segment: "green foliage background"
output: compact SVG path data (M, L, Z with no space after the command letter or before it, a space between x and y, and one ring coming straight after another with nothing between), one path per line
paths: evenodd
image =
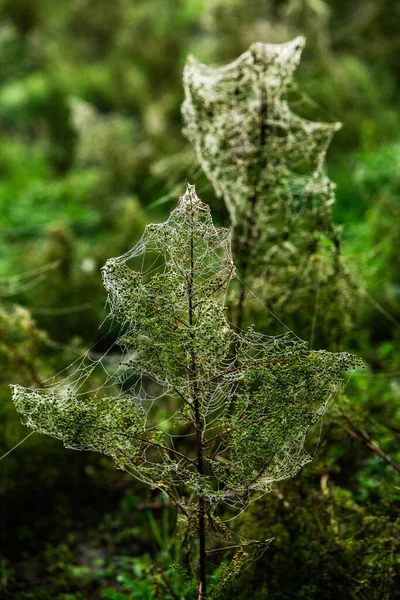
M400 502L399 473L336 424L343 411L394 460L400 463L400 355L399 344L400 292L398 240L400 235L400 113L398 108L399 2L359 0L350 3L339 0L84 0L0 0L0 10L0 456L27 435L10 401L9 383L33 385L67 366L89 347L100 353L114 342L117 331L96 333L104 315L105 294L98 269L108 257L123 253L138 240L146 223L164 220L190 179L220 225L229 225L227 212L202 173L193 150L181 134L182 70L188 53L209 64L233 59L255 41L284 42L301 33L308 39L297 77L301 90L313 100L305 117L343 123L328 153L328 174L338 184L334 220L343 227L343 254L362 287L355 326L346 348L362 357L367 369L352 376L342 397L309 441L310 449L320 445L314 460L293 480L286 481L234 527L242 534L257 539L276 536L268 551L238 578L226 598L399 598L397 524ZM22 599L119 598L191 598L190 585L172 565L179 562L180 546L174 546L174 516L158 495L141 488L99 455L66 452L59 443L35 434L0 463L0 596ZM215 577L224 578L224 570L216 564ZM76 122L78 112L85 115L83 127Z

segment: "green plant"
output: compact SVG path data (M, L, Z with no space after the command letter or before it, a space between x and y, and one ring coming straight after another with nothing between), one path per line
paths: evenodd
M256 494L270 491L272 482L294 475L310 458L304 447L304 440L310 427L318 421L342 384L341 372L355 366L356 360L350 355L308 351L307 344L288 334L274 338L257 334L252 327L244 331L236 330L225 317L224 296L235 271L230 252L230 231L213 225L209 208L198 199L193 186L189 187L166 223L147 226L140 243L122 257L108 260L102 271L112 317L122 325L123 333L118 342L126 354L114 376L123 387L117 396L105 395L99 391L89 396L80 390L81 382L90 372L78 372L77 382L63 383L42 390L13 386L13 400L25 424L40 432L62 439L68 448L96 450L113 457L117 464L138 479L164 492L180 511L180 522L184 524L189 567L193 569L192 558L193 543L198 545L198 572L199 598L206 598L206 555L211 549L205 545L208 534L228 540L230 535L216 513L220 502L243 510ZM170 431L164 422L155 423L153 405L168 404ZM132 270L126 262L136 260L139 270ZM191 444L184 443L187 435L194 436ZM217 549L235 549L237 544ZM239 549L249 544L240 542Z

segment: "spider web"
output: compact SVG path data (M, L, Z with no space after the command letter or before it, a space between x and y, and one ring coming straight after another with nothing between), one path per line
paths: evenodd
M303 447L307 432L320 418L342 385L342 372L356 365L355 358L346 353L310 352L306 344L290 333L275 337L262 335L252 329L238 330L227 320L224 302L229 282L235 275L230 246L230 230L213 226L209 207L200 201L190 184L166 223L147 226L142 238L134 248L122 256L108 260L102 270L111 320L120 324L121 334L117 342L122 350L122 358L116 363L112 356L95 360L87 356L70 375L53 385L40 389L13 386L13 401L25 424L39 432L61 439L66 447L78 450L93 450L111 456L117 464L140 480L162 490L176 500L186 489L199 495L212 507L221 502L243 510L256 492L263 493L270 491L272 483L294 475L311 458ZM88 390L88 381L100 364L106 372L105 381L95 389ZM194 442L200 431L204 465L200 470ZM178 500L190 515L197 509L188 500Z
M342 335L350 329L356 286L343 264L340 255L340 236L332 221L331 206L334 202L334 185L326 175L324 166L326 153L334 134L341 124L310 121L294 113L291 106L299 107L298 94L293 79L306 39L298 37L284 44L256 43L230 64L215 67L202 64L193 57L188 58L184 72L185 100L182 107L185 134L194 147L200 162L217 195L224 200L234 228L233 252L240 277L273 313L277 314L313 343L318 319L319 347L340 347ZM228 302L233 308L232 318L240 327L256 318L260 322L260 312L250 295L246 296L246 308L234 308L239 294L236 287ZM320 306L335 302L335 310L321 314ZM274 332L274 320L267 318L263 330Z
M273 194L274 198L268 201L269 206L279 200L300 202L297 195L312 196L324 194L326 202L330 200L333 186L323 172L325 156L333 135L340 127L339 123L312 122L298 116L291 110L287 95L305 43L305 38L297 37L293 41L283 44L270 44L256 43L246 52L233 62L220 67L211 67L200 63L192 56L188 59L184 73L184 83L186 98L182 109L185 122L185 133L196 149L204 170L219 196L223 197L229 211L233 225L237 223L239 213L248 209L248 199L254 195ZM257 217L265 211L265 202L257 211Z

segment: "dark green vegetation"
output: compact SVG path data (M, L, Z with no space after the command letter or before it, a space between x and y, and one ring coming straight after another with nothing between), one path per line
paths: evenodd
M9 382L33 386L69 365L91 346L95 357L111 345L119 332L107 329L95 334L104 316L105 297L98 269L109 256L122 254L138 240L147 221L163 221L183 189L185 178L197 183L198 194L209 204L219 224L229 225L228 214L202 173L193 150L181 135L182 69L189 51L205 64L233 59L255 41L282 42L304 33L308 41L298 73L300 86L316 103L301 102L302 116L315 120L343 122L344 128L336 134L327 158L329 177L338 184L333 214L336 223L343 226L342 252L361 289L353 327L340 349L353 351L363 358L367 369L354 374L346 387L346 398L340 396L307 442L311 453L320 442L314 461L293 479L281 483L244 518L232 523L235 532L251 539L276 538L264 555L235 580L226 598L397 598L399 482L399 473L387 458L399 463L400 412L399 283L400 173L398 35L399 9L397 3L344 2L174 1L51 1L4 0L1 5L0 52L0 275L1 436L0 456L27 435L10 401ZM35 434L0 463L0 570L1 595L18 599L123 598L191 598L190 585L177 566L184 558L175 534L175 512L157 491L147 491L99 455L68 452L57 442ZM322 305L321 322L328 322L332 304ZM309 316L309 306L302 315L299 305L298 328ZM234 559L238 565L246 561L240 550ZM208 561L217 567L223 554Z

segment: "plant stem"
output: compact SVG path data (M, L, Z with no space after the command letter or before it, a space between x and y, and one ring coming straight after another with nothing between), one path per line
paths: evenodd
M192 348L191 355L191 377L193 397L193 402L195 414L196 440L197 462L197 468L199 475L204 475L203 446L203 426L201 417L198 386L196 382L197 371L196 364L196 358L194 348ZM207 591L206 586L206 544L205 521L205 512L206 508L204 499L200 494L198 497L198 525L199 551L199 577L198 600L205 600ZM191 336L194 340L194 334L192 328L194 324L193 286L194 282L194 252L193 227L192 225L190 239L190 273L188 281L188 298L189 322L191 329Z
M188 462L196 466L197 464L195 461L178 451L174 449L149 439L136 435L132 433L128 434L118 431L117 434L127 438L131 438L153 446L160 449L178 456ZM93 425L90 425L91 428L98 430L107 432L108 429Z

